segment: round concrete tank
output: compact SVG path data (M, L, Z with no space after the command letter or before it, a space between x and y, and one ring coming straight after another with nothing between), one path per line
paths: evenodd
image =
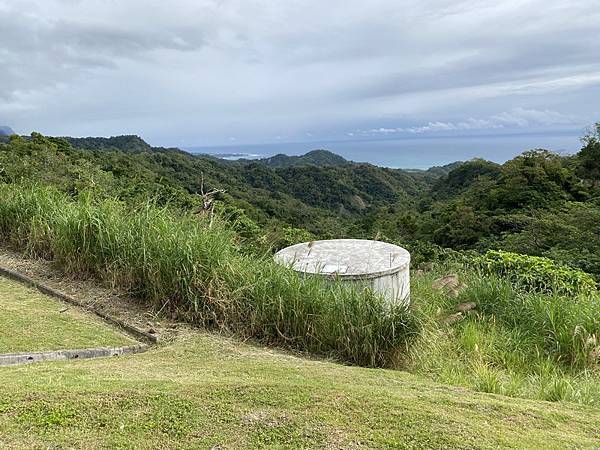
M314 275L318 275L343 281L363 284L382 294L393 303L403 302L408 304L410 300L410 280L409 276L410 256L408 251L396 245L378 241L354 239L337 239L335 240L321 240L297 244L281 250L275 254L274 258L276 262L291 268L297 272Z

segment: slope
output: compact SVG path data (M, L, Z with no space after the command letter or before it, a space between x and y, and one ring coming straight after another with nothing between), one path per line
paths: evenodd
M379 448L386 447L409 448L536 448L592 447L598 444L600 411L588 407L513 399L439 385L402 372L349 367L256 347L213 335L191 331L181 335L173 342L145 353L125 358L37 364L25 367L0 368L4 388L0 394L0 447L151 448L261 448Z

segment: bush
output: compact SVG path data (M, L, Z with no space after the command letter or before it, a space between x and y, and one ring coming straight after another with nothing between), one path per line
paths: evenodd
M96 201L89 195L80 195L76 201L52 188L0 184L0 234L5 240L30 253L53 259L68 273L97 276L149 302L157 308L200 325L283 346L335 356L351 363L369 366L387 365L398 350L404 348L417 326L414 316L403 306L391 307L379 296L369 290L359 290L337 283L330 283L315 277L302 277L290 270L275 264L271 258L245 255L237 247L235 230L217 217L177 214L148 202L133 210L112 199Z
M274 250L279 250L298 243L307 242L315 240L315 236L307 230L301 228L291 227L290 226L281 228L272 238L272 243Z
M550 293L555 292L570 295L582 293L590 293L596 291L596 284L592 276L580 270L559 264L548 258L525 255L501 251L489 251L477 261L486 273L499 275L506 278L515 283L533 291Z

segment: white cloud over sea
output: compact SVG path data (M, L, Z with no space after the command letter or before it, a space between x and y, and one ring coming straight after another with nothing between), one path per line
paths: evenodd
M404 134L417 134L443 132L482 130L515 129L571 126L581 124L584 119L575 115L562 114L556 111L546 110L525 109L520 106L510 111L500 113L484 119L470 117L462 121L454 122L431 121L424 125L405 127L388 128L382 127L365 130L358 130L348 134L353 135L376 135L381 134L386 135L399 133Z

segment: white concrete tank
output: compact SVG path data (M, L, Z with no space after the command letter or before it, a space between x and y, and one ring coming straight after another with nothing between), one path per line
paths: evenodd
M322 276L365 285L382 294L393 303L403 302L407 304L410 302L410 278L409 274L410 256L408 251L396 245L378 241L354 239L337 239L335 240L321 240L297 244L281 250L275 254L274 258L277 263L290 267L297 272Z

